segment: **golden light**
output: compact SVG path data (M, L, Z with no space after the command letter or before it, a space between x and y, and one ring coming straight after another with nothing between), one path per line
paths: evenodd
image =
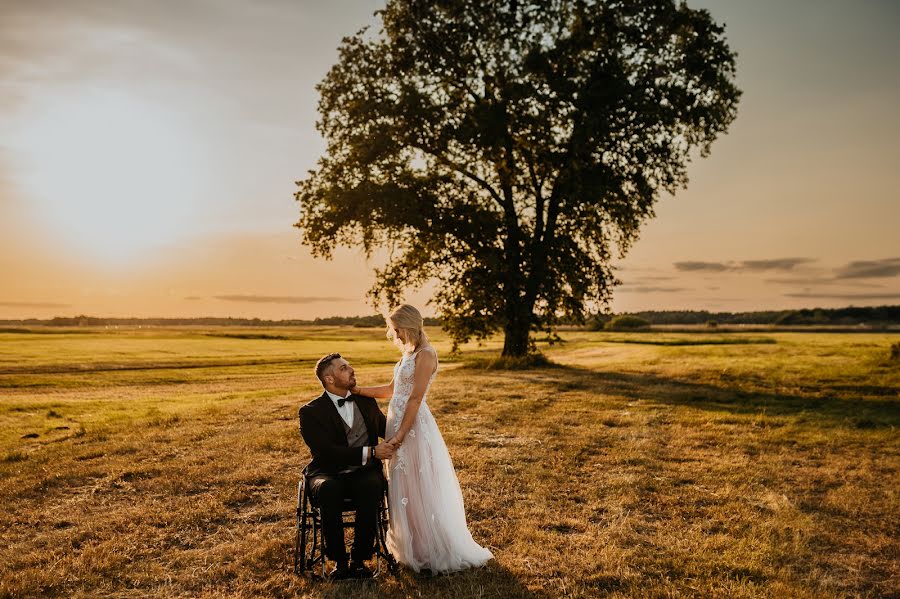
M37 104L23 120L23 124L13 137L19 168L16 179L41 222L83 251L106 263L122 263L153 254L153 249L183 239L191 233L201 215L202 194L209 176L200 144L192 137L189 124L181 123L178 116L157 105L115 90L86 89Z

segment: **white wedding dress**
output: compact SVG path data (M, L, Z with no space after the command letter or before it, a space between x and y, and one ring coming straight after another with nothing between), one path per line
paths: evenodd
M467 527L462 494L448 450L426 401L427 389L414 423L394 457L388 461L390 525L387 540L388 548L396 559L416 571L428 569L435 573L446 573L483 565L494 556L474 541ZM405 355L394 368L394 391L388 409L386 438L391 439L399 429L413 385L416 354ZM429 381L429 389L437 373L437 366ZM434 351L432 347L420 351Z

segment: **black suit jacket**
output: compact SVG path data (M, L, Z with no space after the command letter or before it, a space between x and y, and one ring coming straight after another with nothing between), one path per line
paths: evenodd
M361 465L362 453L360 447L349 448L343 421L333 402L325 391L320 396L299 409L299 428L301 435L312 453L312 459L303 471L308 476L319 474L336 474L345 467ZM368 434L368 445L378 445L378 437L385 438L386 418L377 405L374 399L358 395L353 395L364 421ZM380 467L380 461L376 459L374 465Z

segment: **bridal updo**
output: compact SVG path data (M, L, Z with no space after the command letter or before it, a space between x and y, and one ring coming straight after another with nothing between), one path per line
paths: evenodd
M423 327L424 323L423 318L416 308L408 304L403 304L392 311L386 318L388 328L386 336L402 350L408 352L428 341ZM403 330L406 342L394 333L394 329Z

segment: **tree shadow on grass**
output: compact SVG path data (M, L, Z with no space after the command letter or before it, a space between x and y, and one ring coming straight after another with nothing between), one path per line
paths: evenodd
M900 426L900 401L897 388L867 384L856 387L847 385L834 386L822 385L820 396L777 393L742 388L736 385L717 385L649 374L639 374L616 372L602 372L574 366L556 366L552 372L559 377L557 388L560 392L583 390L589 390L641 400L688 407L701 410L742 415L764 414L768 416L798 417L809 414L820 425L859 428L876 428Z
M334 599L348 597L358 598L391 596L464 598L471 597L495 597L531 599L550 599L549 595L531 590L524 586L514 574L493 560L484 568L466 570L446 575L434 576L416 573L408 568L400 567L392 574L387 573L375 580L359 582L321 583L321 596Z

